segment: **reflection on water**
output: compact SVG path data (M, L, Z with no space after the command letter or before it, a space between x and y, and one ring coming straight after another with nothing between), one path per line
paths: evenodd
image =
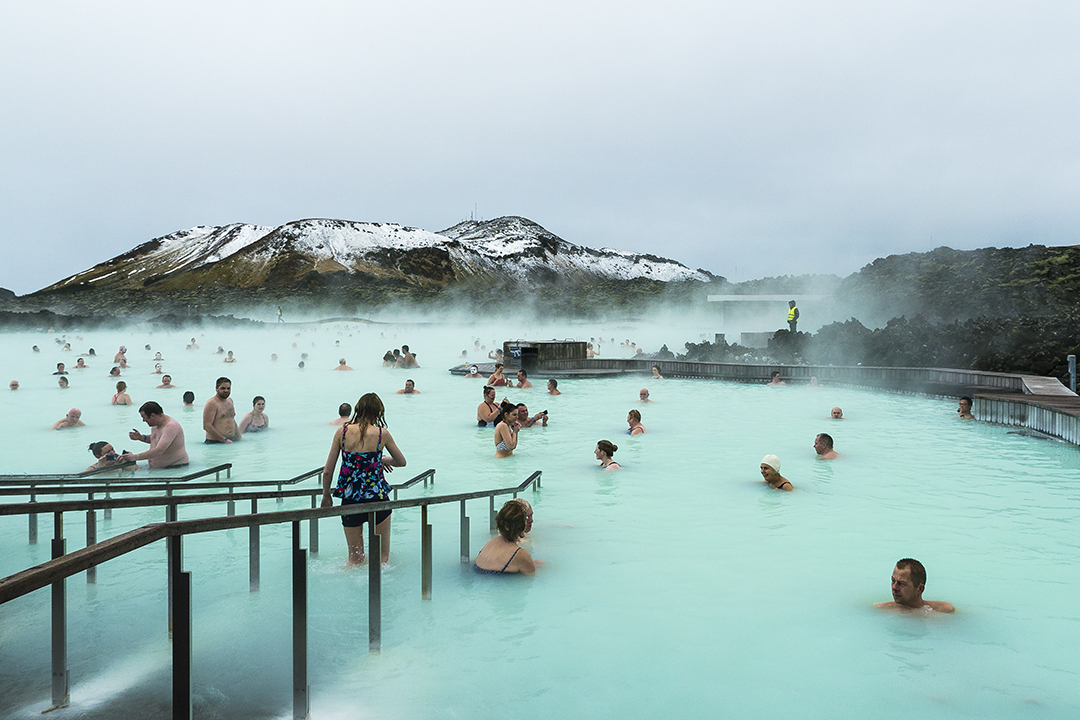
M404 495L443 494L516 484L537 468L544 471L542 490L525 494L536 510L529 551L544 563L534 578L479 578L459 562L458 505L432 507L434 560L432 601L420 600L419 511L394 512L390 565L383 577L383 653L367 655L367 571L344 572L345 548L339 520L321 522L321 553L309 563L310 676L313 717L678 716L831 717L1011 717L1037 703L1043 717L1074 717L1080 636L1075 561L1080 500L1076 449L956 420L952 403L834 388L775 388L679 379L560 380L561 397L546 396L542 376L533 390L500 389L500 395L550 413L550 427L524 431L514 457L496 462L492 430L474 427L483 382L452 377L445 371L476 335L502 337L499 331L469 327L322 327L223 334L199 331L200 352L184 351L191 332L87 336L80 348L153 347L130 352L126 380L135 403L156 399L184 426L193 469L233 461L233 480L288 478L324 464L338 405L373 390L385 400L389 427L410 463L392 481L436 467L435 486ZM262 530L262 590L248 594L246 530L186 538L183 563L194 575L197 713L235 718L288 716L291 699L289 526ZM68 580L73 717L163 717L168 697L164 547L151 546L101 566L96 587L79 575ZM42 336L19 335L0 345L0 363L23 388L0 396L0 419L10 451L0 458L3 473L79 470L91 463L87 444L103 439L135 450L126 433L140 426L136 408L109 405L114 383L100 359L61 392L49 369L62 359ZM0 716L35 717L49 698L48 593L40 592L0 607ZM237 413L247 412L254 394L266 397L271 428L232 446L203 446L200 409L222 373L232 378ZM961 610L949 618L897 617L868 609L889 597L889 572L900 556L919 557L931 573L926 597L951 600ZM8 574L48 559L48 543L27 547L25 519L0 520L0 572ZM406 374L379 366L383 352L406 342L423 365L408 372L422 395L397 396ZM162 510L120 510L99 525L99 539L163 519ZM762 485L757 463L766 452L778 455L797 492L780 494ZM472 557L489 537L486 499L470 503ZM600 438L615 441L622 472L600 473L592 452ZM160 349L178 391L157 390L150 359ZM831 433L842 458L818 462L811 444L819 432ZM56 434L46 429L75 404L88 427ZM79 547L86 520L73 512L65 518L69 548ZM630 408L640 408L648 434L632 438L624 434ZM538 338L580 335L579 327L535 328ZM182 507L181 518L207 517L221 508ZM183 411L178 398L186 388L196 392L196 411ZM689 330L658 339L675 348L698 333ZM239 360L226 366L210 351L221 343ZM305 501L260 504L260 510L308 506ZM840 404L847 420L830 421L827 410ZM343 355L355 372L331 371ZM637 402L644 383L655 404Z

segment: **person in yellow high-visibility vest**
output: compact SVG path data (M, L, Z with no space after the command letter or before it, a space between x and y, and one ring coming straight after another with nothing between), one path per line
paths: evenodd
M797 308L795 300L789 300L789 309L787 317L790 332L794 334L796 332L797 324L799 317L799 309Z

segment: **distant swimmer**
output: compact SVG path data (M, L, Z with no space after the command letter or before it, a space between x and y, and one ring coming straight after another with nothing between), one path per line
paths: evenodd
M164 414L163 410L158 403L151 401L143 404L139 410L141 418L151 429L149 436L140 433L136 428L128 434L131 440L149 443L151 449L139 454L126 453L121 456L122 462L148 460L150 468L165 468L185 466L189 463L186 451L183 429L176 420Z
M352 405L349 403L343 403L338 407L339 416L338 418L330 422L331 425L338 426L347 423L352 412Z
M639 392L639 401L643 403L652 403L655 402L651 400L649 390L643 387Z
M205 432L207 444L230 443L240 440L241 436L236 425L234 404L230 398L231 390L231 380L226 377L219 377L215 384L216 392L205 404L203 414L203 428Z
M548 394L556 396L562 394L558 389L558 385L557 380L553 379L549 379L547 383Z
M843 412L841 408L837 406L832 408L830 415L831 419L844 419Z
M121 375L121 371L119 367L114 367L110 370L109 375L111 377L118 377Z
M517 378L518 382L516 387L520 389L527 388L532 388L533 384L527 379L527 373L524 369L517 370Z
M67 375L68 373L65 368L65 364L61 362L56 365L57 370L52 375Z
M133 403L129 394L126 392L127 388L126 382L122 381L118 381L116 384L116 392L112 398L111 404L116 405L132 405Z
M185 409L194 407L195 397L194 393L191 391L184 391L182 398L183 402L183 406Z
M818 458L824 460L829 460L837 458L841 455L833 449L834 442L832 437L824 432L816 436L813 446Z
M65 416L65 417L53 424L52 430L56 430L67 429L86 426L81 419L82 412L77 408L71 408Z
M155 388L157 389L173 389L177 387L172 383L171 375L166 374L162 376L162 383Z
M587 344L587 358L591 358L599 355L598 350L594 350L593 344L591 342Z
M955 613L955 607L949 602L924 600L922 596L925 588L926 574L924 566L917 560L910 558L904 558L897 562L891 577L891 589L893 601L878 604L874 607L895 611L906 612L921 610L925 612L934 611L945 613Z
M81 357L77 359L75 369L87 369L89 366L86 365L84 360Z
M546 428L548 420L548 414L546 410L536 414L535 416L529 416L527 405L520 402L517 406L517 421L521 428L528 428L538 424Z
M469 367L469 372L463 377L472 379L479 378L483 378L483 375L478 372L478 365L473 365Z
M602 440L597 443L594 454L599 463L599 467L606 471L612 471L621 469L621 465L618 462L614 461L612 457L619 447L607 440Z
M69 388L69 382L67 377L61 376L58 380L58 385L61 389L65 389Z
M198 350L199 348L195 338L193 337L190 342L186 347L187 350Z
M477 408L477 422L480 427L484 427L494 422L499 415L500 409L495 400L496 396L496 392L494 388L490 386L485 386L483 390L483 401Z
M415 368L419 367L415 354L411 353L408 345L402 345L401 350L401 361L400 366L404 368Z
M766 454L763 458L760 464L760 472L766 483L775 490L790 491L794 489L792 484L780 474L781 463L779 458L775 455L771 454Z
M663 380L664 378L661 373L661 368L657 365L653 365L651 369L652 379L657 380Z
M646 428L641 423L641 414L637 409L633 409L628 412L627 420L629 427L627 431L627 435L639 435L647 432Z
M770 382L766 384L772 386L783 386L787 384L781 379L779 371L772 371Z
M229 350L226 356L223 360L223 362L228 363L235 363L236 359L234 356L233 351Z
M523 498L517 498L511 501L521 504L526 514L525 534L531 532L533 525L533 518L534 512L530 503Z
M163 374L163 367L161 363L156 363L154 369L150 374L156 374L160 375Z
M122 345L119 348L117 353L115 354L113 362L119 364L122 360L126 360L126 354L127 350L126 346Z
M404 388L398 390L395 394L421 394L420 391L416 390L414 381L411 379L407 379Z
M11 380L9 384L9 390L14 391L18 390L19 388L19 381L15 380Z
M339 364L332 370L339 371L351 371L354 369L347 365L345 358L339 358Z
M961 419L976 419L972 413L973 399L968 396L961 397L957 411Z
M480 574L492 575L515 574L535 574L536 565L528 551L517 544L524 537L528 523L523 505L515 500L506 502L496 517L496 525L499 535L487 542L478 554L473 565L474 571Z

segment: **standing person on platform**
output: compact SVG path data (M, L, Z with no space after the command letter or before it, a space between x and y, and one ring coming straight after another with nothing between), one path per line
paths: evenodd
M323 470L323 489L321 507L332 507L332 497L340 497L342 506L389 501L391 489L384 476L384 472L392 472L392 467L406 467L406 459L397 446L386 426L383 403L376 393L367 393L357 401L352 421L341 426L335 433L329 455ZM369 512L341 516L348 549L347 568L364 563L363 524L369 520ZM381 539L381 562L387 563L389 555L391 510L375 512L375 529ZM342 461L336 487L331 493L330 484L339 456ZM383 455L383 448L390 454L389 459Z
M800 314L795 300L789 300L789 310L787 316L787 320L790 333L795 334L797 331L797 324Z

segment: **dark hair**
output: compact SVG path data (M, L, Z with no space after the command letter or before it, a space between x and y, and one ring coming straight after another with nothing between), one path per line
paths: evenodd
M257 395L253 398L252 402L253 408L255 404L256 404L260 401L261 401L265 403L265 398L262 396Z
M93 454L95 458L100 458L102 455L102 449L110 443L103 441L98 441L89 445L88 450Z
M516 542L524 535L527 522L526 512L523 505L514 499L505 503L496 516L496 526L501 536L509 542Z
M910 558L903 558L896 563L896 569L910 569L910 577L914 585L925 585L926 579L926 571L922 563L917 560Z
M367 428L373 426L385 429L386 425L384 414L385 408L377 393L367 393L359 398L354 407L352 422L359 425L361 440L362 441Z
M962 396L959 401L965 401L965 400L970 404L968 405L973 405L973 400L971 397L967 396Z
M780 376L780 372L778 371L774 371L771 373L771 377L774 378Z
M161 405L153 401L149 401L141 405L139 409L140 414L151 415L160 415L164 414Z
M348 403L343 403L338 407L339 417L348 417L352 412L352 405Z
M549 379L548 383L554 388L557 388L558 386L557 380L553 379Z
M507 418L516 413L517 409L517 405L505 400L500 405L499 414L495 417L494 422L496 426Z
M183 401L186 403L193 403L195 399L195 394L191 391L185 391L183 395Z
M518 371L522 376L527 377L527 372L523 369L519 369Z
M489 391L494 392L495 390L496 389L492 386L485 385L483 389L483 393L485 397L487 395Z
M118 393L123 392L127 389L126 382L121 380L116 383L116 388Z
M820 433L817 437L821 438L825 445L829 448L833 448L834 440L829 434L825 433Z
M411 383L415 384L414 380L410 378L406 380L406 384Z
M385 362L394 360L394 356L392 352L388 350L384 355L383 357L383 361Z
M227 382L231 384L231 380L227 377L219 377L215 382L215 388L219 388L222 384Z
M614 455L618 448L619 447L607 440L602 440L597 443L597 448L602 452L606 454L610 457Z
M404 344L403 344L401 348L402 351L405 352L409 352L409 346Z

